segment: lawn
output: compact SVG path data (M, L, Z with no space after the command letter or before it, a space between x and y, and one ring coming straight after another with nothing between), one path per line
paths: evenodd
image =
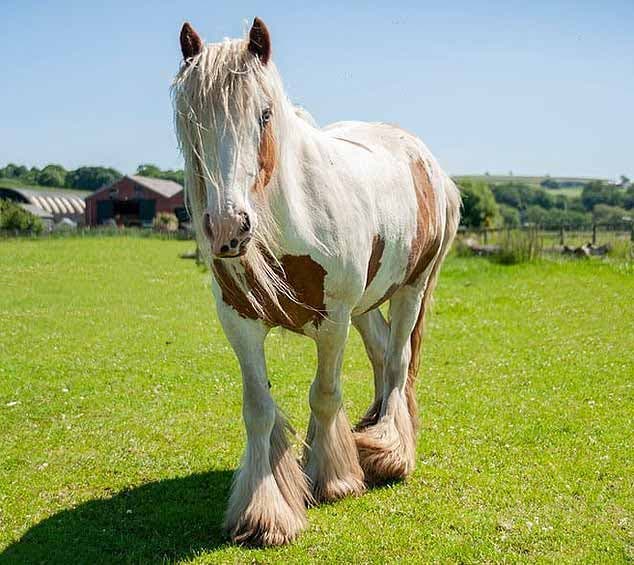
M205 273L177 255L192 243L129 238L0 241L0 563L70 563L190 561L198 563L411 562L631 562L634 558L633 380L634 368L634 270L631 263L555 262L504 267L479 259L451 257L443 271L426 344L418 391L422 420L417 469L409 481L373 490L364 496L309 510L309 528L296 543L282 548L254 551L225 543L220 525L233 471L238 464L244 439L240 407L241 385L237 364L216 319ZM268 342L270 378L274 395L301 433L307 422L307 397L315 362L314 344L287 332L274 332ZM359 336L352 332L344 366L346 408L352 421L360 416L371 398L371 373Z

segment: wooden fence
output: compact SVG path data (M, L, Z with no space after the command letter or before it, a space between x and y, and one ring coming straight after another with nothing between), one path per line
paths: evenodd
M628 239L634 243L634 222L615 225L593 224L584 228L572 228L568 226L563 226L546 228L539 226L525 226L513 228L472 228L460 226L458 235L475 237L485 245L492 243L502 236L518 231L536 233L555 244L561 245L587 243L595 245L616 239Z

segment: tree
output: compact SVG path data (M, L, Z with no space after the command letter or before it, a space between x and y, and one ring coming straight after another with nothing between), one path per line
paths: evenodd
M631 185L627 190L624 196L624 207L628 210L630 210L634 208L634 185Z
M545 213L542 213L539 224L546 229L557 229L561 227L574 228L578 228L589 227L592 222L591 215L586 213L571 211L557 208L553 208L549 210L544 210Z
M517 185L513 183L509 183L507 184L495 184L491 185L491 189L497 202L514 208L521 209L522 207L522 199Z
M560 209L564 210L568 209L568 208L570 204L569 198L563 194L558 194L554 195L554 207Z
M19 178L27 173L28 169L23 166L10 163L5 167L0 170L0 178Z
M470 179L465 179L460 181L459 186L462 195L463 207L462 220L463 224L469 227L493 227L500 216L498 205L489 186L483 182L475 182Z
M612 206L623 206L625 199L625 195L624 191L613 185L609 185L597 180L589 182L584 187L581 196L581 200L586 211L592 211L597 204L606 204Z
M532 205L527 207L524 214L525 221L530 224L541 226L545 226L547 222L548 218L548 211L544 208L538 205Z
M597 204L593 210L593 219L596 224L609 225L618 225L626 221L625 218L631 218L632 215L627 212L624 208L602 204Z
M157 166L153 164L140 164L137 169L136 174L142 176L170 180L184 185L184 171L180 170L162 170Z
M63 187L65 183L67 172L61 165L49 164L42 169L38 174L36 178L37 184L42 186Z
M548 210L554 207L554 199L552 195L548 193L545 189L541 188L534 188L531 195L530 204L538 205Z
M161 173L162 173L161 169L157 166L153 164L140 164L137 168L136 175L155 178L161 178Z
M81 167L67 173L65 185L68 188L88 190L94 191L114 183L123 176L120 172L112 168L96 167Z
M499 209L502 220L504 227L514 228L515 227L519 227L521 223L520 213L518 209L512 207L505 204L499 204Z
M41 170L36 167L32 167L18 178L26 184L37 184L37 178Z

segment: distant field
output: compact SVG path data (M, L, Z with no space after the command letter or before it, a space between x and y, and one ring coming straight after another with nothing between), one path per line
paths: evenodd
M11 188L45 191L64 191L70 194L75 193L85 193L86 191L71 189L63 187L53 187L33 185L28 185L23 183L18 180L14 179L0 178L0 187Z
M634 399L632 354L634 275L631 264L594 261L498 266L482 259L450 258L443 269L423 356L418 395L422 417L417 469L409 481L373 490L366 495L309 510L309 529L296 543L279 549L251 550L226 544L220 526L233 470L238 466L244 439L239 368L215 316L206 274L177 255L192 248L191 242L116 237L105 239L5 240L0 247L0 563L192 562L197 563L416 563L531 562L626 563L634 560ZM308 389L314 374L314 344L290 333L274 331L267 345L272 392L302 436L308 420ZM371 371L358 334L352 332L343 367L345 405L352 421L360 417L371 398Z
M551 194L562 194L569 197L577 197L581 196L582 191L584 187L578 186L576 187L570 187L551 189L545 189Z
M539 187L544 180L549 179L562 183L572 183L574 186L568 186L555 189L545 189L554 194L563 194L569 196L579 196L584 185L593 180L601 180L607 183L608 179L601 179L581 177L557 177L535 176L487 175L461 175L454 177L458 179L466 179L468 178L494 184L498 184L514 182L527 184L532 186Z

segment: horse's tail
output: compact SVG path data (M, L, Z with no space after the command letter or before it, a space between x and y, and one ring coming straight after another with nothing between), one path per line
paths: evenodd
M411 355L408 370L405 392L409 415L416 430L418 423L418 412L415 394L415 382L418 374L422 341L424 331L426 315L431 307L433 293L435 288L442 263L451 246L456 234L460 220L460 209L461 203L460 194L457 187L449 177L444 177L443 186L446 197L446 214L444 234L440 250L433 264L424 288L422 302L416 323L410 337Z

